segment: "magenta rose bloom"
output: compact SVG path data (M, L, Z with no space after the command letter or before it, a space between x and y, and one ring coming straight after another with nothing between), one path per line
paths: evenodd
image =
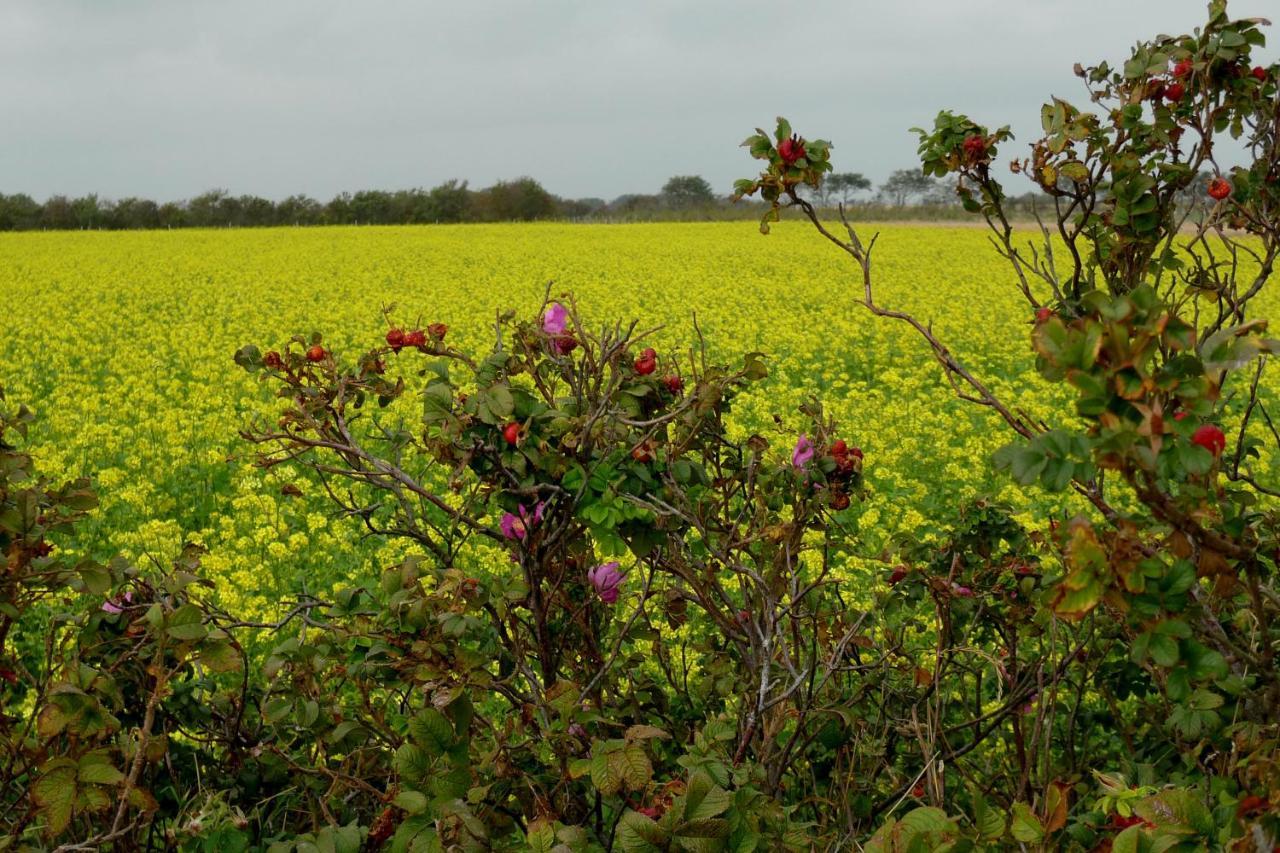
M523 504L518 507L519 515L508 512L504 514L500 522L500 526L503 534L507 539L516 540L523 540L527 535L530 529L542 519L545 502L538 502L531 513Z
M549 335L558 336L564 334L567 324L567 311L560 303L553 303L543 314L543 331Z
M588 580L591 584L603 602L611 605L616 603L619 595L619 588L626 575L619 571L619 563L615 561L593 567L588 573Z
M794 451L793 449L792 463L794 467L804 469L815 455L815 450L812 443L805 434L801 434L798 439Z

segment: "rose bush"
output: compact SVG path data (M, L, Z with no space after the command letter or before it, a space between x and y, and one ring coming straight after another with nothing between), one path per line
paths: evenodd
M763 171L735 188L771 202L763 227L793 207L850 259L857 280L846 305L922 336L952 389L1011 435L992 463L1023 486L1075 492L1080 514L1021 519L992 499L967 503L940 535L899 535L866 573L854 505L865 493L859 436L875 424L835 425L817 399L754 433L733 428L733 402L750 384L770 381L764 355L717 365L695 324L687 351L661 350L641 322L602 321L551 289L534 311L497 316L488 353L457 350L444 323L409 324L388 308L387 331L363 350L332 346L318 333L234 357L278 394L279 414L243 429L263 468L291 467L364 534L403 542L407 557L327 597L284 602L277 621L248 621L222 610L192 546L165 568L64 559L58 543L94 506L87 482L58 487L37 477L21 446L26 410L0 414L0 702L0 844L11 847L325 850L1190 849L1272 850L1280 836L1277 489L1256 466L1264 443L1279 442L1259 380L1276 345L1251 310L1280 253L1280 69L1252 64L1261 22L1231 20L1217 2L1201 31L1139 44L1122 68L1081 67L1091 108L1056 99L1042 111L1044 135L1013 168L1042 191L1050 215L1030 242L1010 225L993 163L1012 135L945 111L919 135L925 172L954 178L964 206L985 220L1027 308L1028 355L1045 381L1067 388L1076 405L1048 424L1001 397L920 318L875 300L874 240L847 221L834 228L799 193L831 170L829 143L803 138L785 121L746 140ZM1214 143L1237 137L1248 163L1219 175ZM1199 205L1180 204L1203 169L1215 172Z

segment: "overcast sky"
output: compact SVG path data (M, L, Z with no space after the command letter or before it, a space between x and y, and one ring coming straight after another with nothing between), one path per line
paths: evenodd
M1160 32L1187 31L1205 18L1205 0L813 0L803 3L751 0L607 0L506 2L414 0L150 0L0 0L0 192L181 199L214 187L277 198L301 192L325 199L342 190L431 186L455 176L480 187L502 178L532 175L557 195L576 197L655 191L673 174L702 174L721 192L753 169L739 141L783 113L802 134L833 139L835 168L880 178L914 162L913 125L928 123L939 108L954 108L990 124L1011 123L1022 145L1038 126L1038 107L1050 93L1076 98L1080 90L1071 64L1118 58L1135 40ZM1275 0L1232 0L1234 17L1280 13Z

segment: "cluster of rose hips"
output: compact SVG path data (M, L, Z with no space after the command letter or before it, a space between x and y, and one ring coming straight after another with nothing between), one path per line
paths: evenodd
M449 328L443 323L431 323L426 330L420 329L406 330L396 327L391 328L386 334L385 339L389 347L397 354L403 347L414 347L423 352L427 351L428 340L438 343L443 341Z
M1194 62L1189 58L1183 58L1174 65L1168 79L1157 78L1151 81L1147 91L1148 97L1154 101L1165 100L1175 104L1182 101L1187 91L1187 81L1194 69ZM1257 65L1250 70L1246 66L1237 64L1228 67L1224 70L1229 76L1242 77L1247 73L1260 83L1265 82L1269 76L1267 69Z
M836 470L829 479L831 486L831 505L833 509L840 510L846 509L850 504L848 485L861 470L863 455L863 451L858 447L851 447L841 438L831 444L830 452L836 463Z
M304 354L307 361L314 364L324 361L329 355L328 351L320 344L315 344L305 350ZM280 370L285 368L283 357L278 351L273 350L267 352L263 357L263 362L266 367L271 369Z

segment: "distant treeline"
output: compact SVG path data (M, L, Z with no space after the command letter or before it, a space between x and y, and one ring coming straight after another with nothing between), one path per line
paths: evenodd
M108 200L93 194L75 198L55 194L42 203L25 194L0 194L0 230L151 229L194 227L243 227L370 224L409 224L554 220L624 222L637 221L749 219L761 216L759 204L748 199L736 204L714 192L708 181L697 175L672 177L657 194L626 194L609 201L599 198L565 199L550 193L535 179L524 177L473 191L466 181L451 180L432 188L391 191L371 190L340 194L325 203L302 194L276 201L252 195L234 195L217 189L185 201L159 203L136 197ZM950 185L925 176L917 170L897 170L877 188L859 173L829 174L821 190L808 195L821 208L843 203L854 208L859 219L966 219ZM1033 203L1053 203L1044 196L1027 193L1005 208L1030 217Z

